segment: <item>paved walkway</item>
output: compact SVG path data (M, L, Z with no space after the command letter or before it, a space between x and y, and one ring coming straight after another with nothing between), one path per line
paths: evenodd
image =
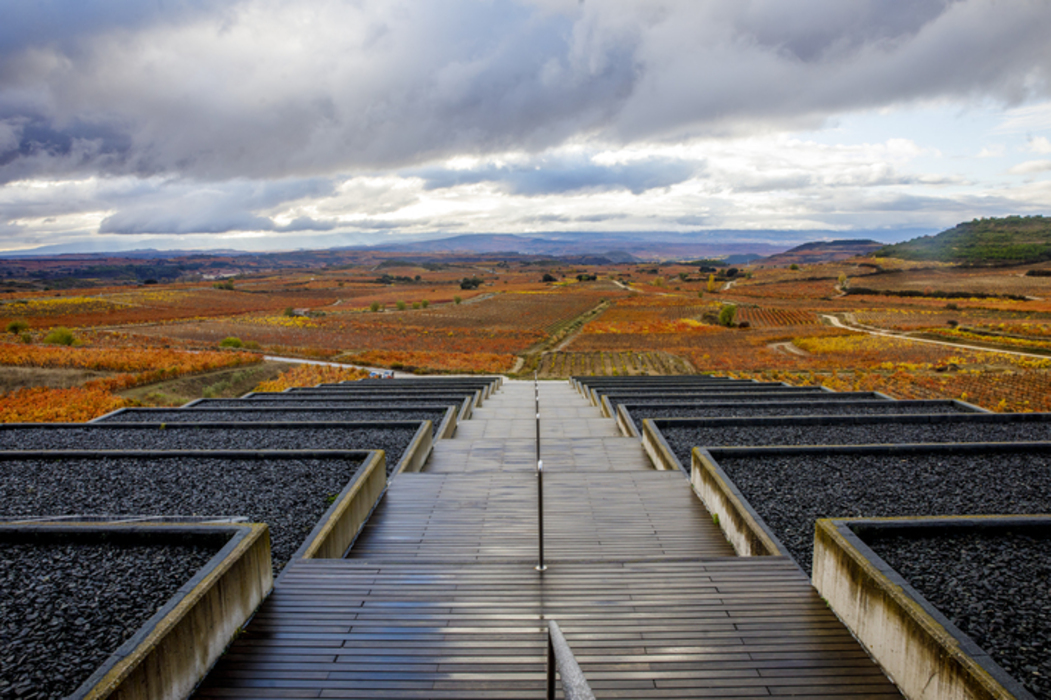
M541 383L542 453L545 469L545 538L548 572L534 571L537 539L533 383L506 382L451 439L439 442L424 473L398 475L346 560L311 560L292 565L246 631L201 687L197 697L539 698L543 695L546 618L557 619L599 698L820 696L825 698L900 697L892 686L820 600L799 568L781 557L737 558L680 473L652 471L637 439L617 437L616 428L567 384Z

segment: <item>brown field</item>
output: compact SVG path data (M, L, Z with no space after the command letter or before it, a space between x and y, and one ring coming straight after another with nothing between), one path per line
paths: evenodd
M502 372L555 379L586 374L619 375L709 373L778 378L793 383L822 383L836 388L871 387L902 397L966 398L996 410L1048 410L1050 359L995 353L996 349L1041 353L1051 352L1051 277L1026 277L1027 267L985 269L926 265L883 259L856 259L789 268L745 267L736 279L712 281L692 266L638 264L594 267L499 261L384 266L381 261L322 269L262 271L231 278L225 289L203 282L0 293L0 319L17 325L7 336L10 347L41 347L49 331L59 325L71 329L80 348L216 350L225 340L253 353L359 362L423 373ZM0 363L0 390L6 395L22 387L85 387L102 407L99 391L117 391L116 400L145 404L174 404L203 395L236 396L287 368L269 363L230 367L154 382L123 380L126 390L108 388L112 372L73 366L37 366L25 359ZM908 340L908 333L986 349L967 350L954 345L929 345ZM911 294L843 294L843 282L849 287ZM733 326L719 323L721 310L735 306ZM477 289L461 289L463 278L478 278ZM899 337L872 336L862 331L890 331ZM580 274L595 274L595 281L577 281ZM46 405L47 396L34 394L33 401ZM832 326L833 316L852 328ZM544 272L558 281L542 283Z

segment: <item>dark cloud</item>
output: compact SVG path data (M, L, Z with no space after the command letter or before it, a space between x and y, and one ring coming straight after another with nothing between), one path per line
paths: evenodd
M699 163L684 160L654 157L607 165L595 162L584 156L572 157L552 157L539 158L512 165L487 164L475 169L465 170L439 169L435 168L408 172L425 180L425 189L437 189L484 182L494 182L510 194L533 196L592 190L599 191L603 190L626 189L637 195L649 189L667 187L688 180L702 168Z
M989 98L1009 103L1047 95L1051 78L1051 7L1043 0L802 0L788 4L780 0L554 2L447 0L439 4L406 0L316 0L308 5L287 0L99 0L41 0L6 4L0 42L0 182L41 173L176 174L204 179L287 177L375 168L412 166L455 154L487 154L512 150L539 153L572 139L593 138L622 141L812 125L837 112L927 100ZM531 178L518 172L512 186L525 193L620 185L597 171ZM18 132L18 144L5 143L4 128ZM652 186L644 179L624 185L633 191Z

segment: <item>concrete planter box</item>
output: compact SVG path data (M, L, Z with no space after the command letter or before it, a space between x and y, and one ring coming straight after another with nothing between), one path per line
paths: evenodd
M384 452L374 450L339 495L293 556L290 564L299 559L341 559L350 548L385 491L387 484ZM279 578L288 570L287 565Z
M868 547L857 534L861 530L890 529L932 530L941 529L1040 528L1046 537L1051 531L1051 516L973 516L969 517L843 519L826 519L817 521L814 549L813 585L909 700L973 699L1032 700L1033 696Z
M707 451L700 448L693 448L690 480L692 486L739 556L785 556L786 551L779 541Z
M227 540L221 550L69 697L76 700L178 700L189 695L272 588L271 561L267 526L259 524L166 524L102 525L95 523L0 525L0 539L32 537L36 541L87 541L104 539L140 543L217 538Z
M658 470L669 470L686 472L678 459L653 421L647 418L643 423L641 438L642 445L654 468Z
M409 446L406 450L401 460L391 475L392 478L402 472L420 472L433 451L433 427L431 421L423 421Z
M636 424L624 405L619 405L616 414L616 422L621 434L627 437L640 437Z

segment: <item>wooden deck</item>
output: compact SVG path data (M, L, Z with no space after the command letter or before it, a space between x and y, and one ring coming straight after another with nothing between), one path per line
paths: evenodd
M537 573L533 385L509 382L448 440L439 442L426 472L398 476L347 559L298 562L288 569L256 617L198 691L198 698L538 698L543 695L546 618L558 620L598 698L746 698L790 695L829 698L901 697L817 596L800 569L784 558L736 558L681 474L651 470L637 440L617 437L613 425L565 384L543 384L542 396L547 572Z

